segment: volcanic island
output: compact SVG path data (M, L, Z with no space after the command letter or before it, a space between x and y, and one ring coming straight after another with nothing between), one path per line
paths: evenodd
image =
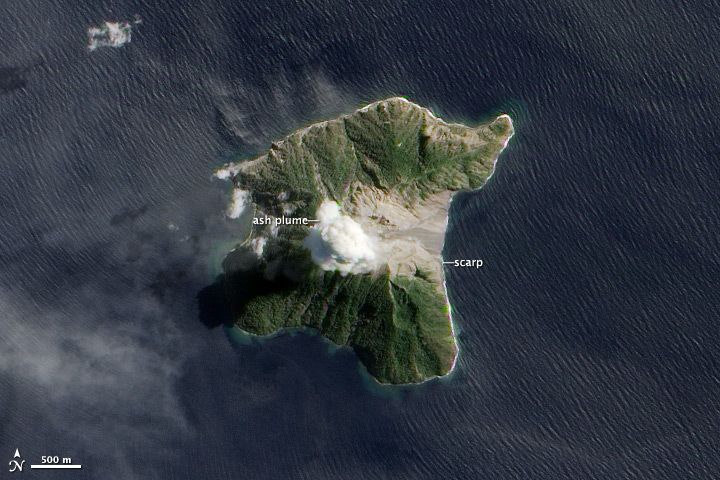
M352 348L369 373L380 383L400 384L417 383L449 373L453 369L458 352L444 280L442 253L449 203L454 192L480 188L494 170L495 162L514 132L511 118L504 114L475 127L446 122L404 98L395 97L373 103L344 116L305 127L272 144L268 152L254 159L228 164L216 170L216 176L233 182L233 198L227 215L253 221L248 235L224 258L222 285L235 325L249 334L268 335L286 328L312 328L336 344Z

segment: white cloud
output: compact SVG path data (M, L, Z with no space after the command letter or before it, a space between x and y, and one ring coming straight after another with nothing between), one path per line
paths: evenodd
M233 177L238 174L240 168L239 164L229 163L215 170L214 177L223 180L229 180Z
M88 28L88 50L93 51L101 47L108 47L119 48L131 41L132 33L132 26L141 22L137 19L132 23L127 21L117 22L106 21L101 26Z
M251 247L255 253L258 257L262 257L267 240L265 237L258 237L250 241Z
M176 385L182 374L186 356L177 354L181 334L163 312L163 307L151 298L136 296L130 305L125 298L102 298L108 302L95 302L113 306L96 313L111 313L117 308L135 316L152 316L154 321L141 324L130 322L104 322L87 317L92 310L82 299L80 308L47 312L31 304L27 305L0 290L0 307L3 323L3 337L0 341L0 375L12 379L16 389L28 389L29 408L39 417L34 422L45 421L59 431L67 429L69 422L85 444L106 458L111 468L124 478L137 478L136 466L126 462L127 445L143 445L165 456L174 453L163 448L162 441L169 431L178 438L193 433L176 392ZM113 431L114 441L108 444L107 431ZM144 423L134 423L135 418L149 419ZM97 298L98 291L87 291ZM183 343L183 354L189 347Z
M380 263L379 249L377 240L366 233L360 224L350 217L341 213L339 206L334 202L325 200L320 206L316 215L319 222L310 232L304 241L304 245L310 250L313 261L319 265L323 270L357 274L370 272L378 267Z
M233 191L232 200L227 209L226 215L231 218L236 219L243 213L247 206L251 204L251 192L244 190L235 188Z

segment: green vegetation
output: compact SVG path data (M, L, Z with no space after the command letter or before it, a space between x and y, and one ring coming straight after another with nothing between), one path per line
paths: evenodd
M323 270L313 262L302 243L310 227L286 226L273 233L269 227L256 228L247 242L229 254L223 264L225 273L224 286L237 326L251 333L265 335L287 327L307 327L316 329L333 342L352 347L371 375L382 383L412 383L449 373L457 351L442 287L432 269L418 266L414 274L393 275L388 267L371 273L342 275L338 272ZM260 214L278 216L291 207L294 216L313 217L322 200L333 199L345 208L353 205L355 192L365 187L392 196L413 212L432 194L480 187L491 173L494 162L513 129L509 117L499 117L490 123L473 128L441 121L426 110L403 99L393 98L372 104L349 115L300 130L273 145L267 154L242 164L233 181L236 187L250 192ZM262 237L267 241L260 256L253 253L250 241Z
M298 260L306 269L300 278L291 272L278 272L272 280L265 277L269 264L279 260L273 257L252 268L233 269L232 264L242 252L237 250L228 256L225 266L230 273L226 275L225 292L232 301L237 325L249 332L262 335L270 334L284 327L308 327L317 329L336 344L352 346L372 376L385 383L409 383L446 373L455 356L455 347L443 297L439 295L434 286L425 280L396 276L392 280L388 271L371 274L341 276L339 272L326 272L315 266L308 257L289 260L285 256L280 262L286 265ZM289 249L300 257L308 253L298 245Z

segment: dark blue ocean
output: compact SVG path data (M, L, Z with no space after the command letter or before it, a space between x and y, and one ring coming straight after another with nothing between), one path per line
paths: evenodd
M445 1L144 1L0 0L0 359L0 461L10 461L17 447L27 464L21 478L164 479L714 479L720 478L720 188L720 115L720 6L717 2ZM415 387L377 387L363 371L353 353L303 333L250 341L201 317L196 295L215 280L221 259L244 228L224 216L230 186L211 178L212 169L229 160L253 155L292 130L391 95L404 95L448 120L473 123L503 111L515 118L516 133L484 189L456 196L452 206L444 256L484 259L483 269L448 270L448 283L461 350L457 371L448 378ZM141 17L129 45L87 52L85 30L106 20L130 19ZM28 470L43 454L72 458L83 470L56 472Z

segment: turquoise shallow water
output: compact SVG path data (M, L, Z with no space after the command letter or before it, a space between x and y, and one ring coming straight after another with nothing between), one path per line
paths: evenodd
M18 67L45 60L23 74L24 87L0 80L0 261L0 403L3 407L0 452L19 450L31 462L43 455L71 456L84 465L72 478L347 478L636 479L715 478L720 475L716 426L720 420L716 316L720 303L715 286L720 277L716 137L718 118L716 4L536 2L347 2L177 2L109 1L83 5L57 0L0 5L5 27L0 65ZM242 344L199 321L196 295L214 280L220 251L243 232L223 216L228 187L211 179L212 169L237 155L251 155L295 128L390 95L404 95L451 121L473 121L502 110L514 117L517 132L485 189L455 197L446 243L446 257L483 258L482 269L450 270L448 282L462 352L455 375L411 389L372 386L350 350L331 351L319 337L300 333ZM85 29L106 19L131 19L135 13L143 18L126 47L86 52Z

